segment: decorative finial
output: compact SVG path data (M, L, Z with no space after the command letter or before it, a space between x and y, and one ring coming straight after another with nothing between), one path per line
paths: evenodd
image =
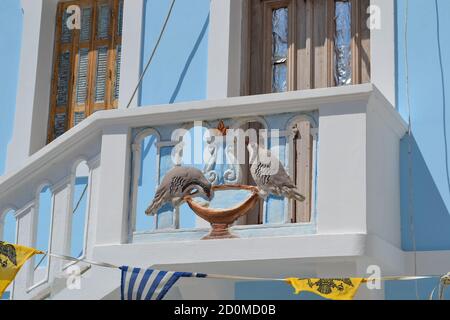
M223 135L221 136L226 136L227 134L228 129L229 131L229 127L226 127L223 120L220 120L220 121L218 125L217 130Z

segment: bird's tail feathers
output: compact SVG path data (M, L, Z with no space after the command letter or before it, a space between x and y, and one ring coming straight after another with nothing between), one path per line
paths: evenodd
M163 201L163 194L161 193L157 193L155 196L155 197L152 202L146 210L145 213L150 216L157 214L158 210L162 207Z
M300 192L299 193L297 189L284 187L284 191L288 198L301 202L305 201L306 198Z

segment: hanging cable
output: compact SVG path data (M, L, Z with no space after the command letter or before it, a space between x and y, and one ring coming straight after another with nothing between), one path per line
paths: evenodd
M85 195L88 188L88 184L85 185L87 186L85 186L83 191L75 207L72 212L72 214L75 214L79 207L84 196Z
M378 278L366 279L367 280L392 281L409 281L425 279L432 279L438 277L441 279L443 285L450 284L450 275L442 277L437 275L423 275L419 276L386 276ZM72 261L80 263L85 263L91 265L100 267L116 269L120 269L120 266L114 264L98 261L91 260L84 258L75 258L70 256L58 254L48 252L44 254L57 259ZM265 281L279 281L284 282L287 280L284 278L269 278L255 277L230 275L216 274L211 274L207 273L207 278L214 279L237 280ZM297 279L309 279L306 277L300 277Z
M417 276L417 251L415 229L414 213L413 194L413 169L412 146L412 128L411 105L410 97L409 78L409 69L408 42L409 2L409 0L405 0L404 26L405 60L405 75L406 81L405 86L407 99L408 119L408 215L410 234L411 239L413 247L414 257L414 275ZM416 299L419 300L418 280L415 280L415 289Z
M140 77L131 97L126 107L127 110L130 106L138 91L140 86L141 86L143 79L152 61L161 41L161 40L166 28L174 7L176 0L172 0L172 2L170 8L166 17L162 28L156 43L151 54L149 59Z
M48 254L49 253L45 253L42 257L38 264L34 267L34 271L36 271L43 262L47 256Z

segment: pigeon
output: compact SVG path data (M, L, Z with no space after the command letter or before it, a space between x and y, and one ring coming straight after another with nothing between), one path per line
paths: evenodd
M285 170L279 159L272 155L271 152L253 142L248 144L250 169L251 174L259 190L259 194L264 200L271 194L279 197L283 197L301 202L305 200L304 196L300 194L297 188L292 180ZM260 161L262 157L264 157L264 162Z
M205 177L201 170L191 167L187 167L177 166L167 172L157 190L154 199L145 212L148 215L153 215L157 214L158 210L166 204L171 203L175 208L181 205L185 200L185 196L199 196L210 202L214 195L212 185Z

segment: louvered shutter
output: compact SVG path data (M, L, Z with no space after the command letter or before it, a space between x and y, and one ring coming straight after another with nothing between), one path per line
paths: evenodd
M294 173L296 185L300 193L305 196L306 200L302 202L294 201L295 218L295 222L300 223L306 223L311 221L311 200L312 178L312 157L313 139L311 133L311 127L310 122L305 120L306 121L299 121L296 125L297 134L294 136L293 143Z
M121 41L123 25L123 18L124 0L101 0L60 2L58 9L56 42L55 47L55 60L54 65L48 141L51 141L95 112L101 110L116 108L119 95L121 57L122 53ZM81 30L71 30L67 24L67 20L74 13L66 12L69 5L79 5L81 9Z

